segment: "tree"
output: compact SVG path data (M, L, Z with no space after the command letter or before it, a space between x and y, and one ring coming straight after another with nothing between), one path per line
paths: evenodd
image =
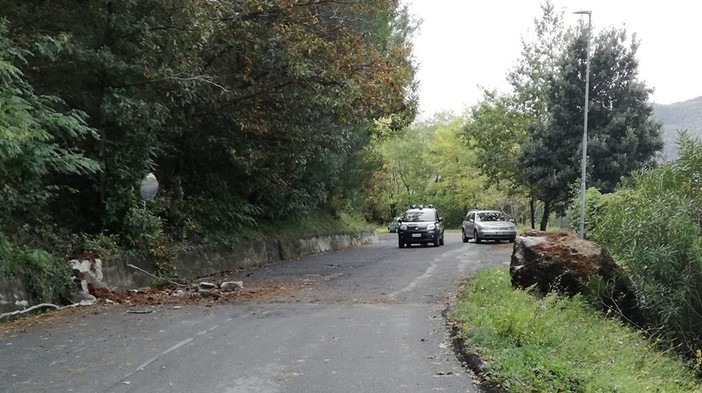
M65 109L65 103L57 97L37 94L23 72L27 67L27 61L34 53L20 48L9 37L6 21L0 19L0 276L8 276L22 280L35 298L42 301L52 301L70 292L70 274L64 261L54 257L46 250L55 251L55 228L48 213L54 207L62 193L76 192L61 181L64 176L88 177L102 170L96 161L86 157L78 145L87 142L94 142L97 136L96 131L86 125L86 114L80 111Z
M483 101L471 109L471 115L464 128L465 134L468 142L477 155L477 165L481 173L485 175L488 183L496 186L510 193L518 192L521 182L521 168L517 166L516 158L527 136L528 128L533 120L531 116L514 108L513 98L486 92Z
M3 12L13 23L12 37L26 49L40 44L45 50L29 60L27 77L39 93L60 96L69 108L78 108L87 114L86 124L98 131L98 143L78 142L88 156L99 162L105 170L91 177L66 176L61 180L81 193L61 195L61 208L51 214L58 223L91 232L107 231L130 238L143 232L144 219L161 223L174 232L202 236L213 227L231 233L262 220L298 215L326 205L346 206L339 198L352 197L362 183L341 181L344 171L371 171L360 162L371 139L374 119L389 118L392 133L412 122L416 111L414 69L409 38L415 25L397 0L335 2L326 0L284 1L127 0L122 2L91 0L77 3L67 0L46 3L5 1ZM144 210L135 188L145 171L154 171L162 185L159 202Z
M648 101L649 89L638 79L638 64L635 58L638 43L634 37L628 47L626 31L609 30L595 38L595 50L592 56L590 95L592 101L588 129L592 148L589 152L589 181L606 192L612 190L621 177L651 163L657 151L661 149L660 125L651 119L652 108ZM544 215L539 228L545 231L551 210L565 208L564 204L573 194L573 186L578 179L580 166L583 112L584 83L587 45L586 33L569 39L570 44L560 59L556 72L550 77L547 98L548 117L546 123L534 127L529 141L524 145L519 159L525 170L525 180L533 185L537 196L544 204Z
M85 114L79 111L57 111L54 107L64 103L56 97L37 95L18 66L25 65L25 59L32 54L17 47L7 37L7 28L5 22L0 20L0 178L2 182L0 189L0 232L12 233L15 237L35 225L45 226L41 219L47 206L64 187L55 177L68 174L83 176L99 172L101 168L97 162L86 157L74 144L87 139L94 140L96 132L85 125Z
M541 6L542 14L540 18L534 19L534 35L529 39L522 38L522 46L521 57L514 68L508 74L507 79L513 90L512 102L517 111L530 115L534 122L542 122L546 120L548 112L547 95L550 87L549 78L556 72L557 62L565 47L566 37L569 33L564 24L564 10L557 11L551 0L546 0Z
M391 217L395 206L395 214L412 204L434 204L442 213L448 226L458 226L468 209L487 206L497 208L510 203L504 192L487 184L485 176L481 175L477 166L477 153L474 147L476 143L469 143L463 130L466 123L466 117L447 114L438 114L430 120L415 123L399 135L378 141L378 149L382 154L384 166L374 174L372 185L367 191L373 214L369 219L383 221Z
M529 125L533 122L533 117L517 108L513 97L486 92L483 101L471 109L471 115L463 129L465 139L470 149L475 153L477 170L485 176L486 185L494 187L513 200L523 200L525 195L530 195L530 189L526 187L523 178L523 168L517 165L517 157L528 134ZM514 206L509 209L511 214L522 216ZM486 206L486 208L497 208L497 206ZM531 211L533 218L533 207Z
M521 195L528 196L530 209L531 226L535 227L535 208L536 190L526 179L523 165L517 163L517 158L531 130L546 122L548 109L546 96L550 87L548 77L555 72L557 60L564 47L566 31L563 22L564 11L557 12L551 1L547 1L541 6L542 16L534 20L533 36L527 39L522 36L522 47L521 56L514 69L509 72L507 79L513 90L510 94L501 96L494 92L485 91L483 101L471 110L471 117L464 130L477 154L480 172L486 175L488 182L504 190L510 195L517 197Z
M292 211L299 214L325 204L339 194L350 195L354 183L340 181L345 170L363 168L357 161L369 139L374 118L392 118L394 131L405 125L414 117L415 103L412 96L414 67L410 60L411 47L406 39L410 29L402 24L404 14L395 1L368 2L356 1L340 3L325 1L295 2L272 2L262 8L259 1L246 1L226 10L205 53L205 70L219 79L227 91L221 94L212 94L195 103L192 117L173 141L175 152L164 165L182 178L186 194L207 202L217 208L204 207L193 213L204 221L221 219L220 211L233 204L250 207L254 218L273 219ZM202 140L203 129L207 130L208 140ZM208 187L216 182L220 187Z
M588 117L588 159L590 178L593 186L606 193L613 191L622 178L639 169L653 165L655 157L663 148L663 142L661 134L662 125L653 118L653 108L649 100L650 89L643 82L638 80L638 62L636 55L639 44L634 35L627 48L626 43L628 38L625 30L612 30L603 32L594 44L597 49L591 67L595 82L591 92L591 106Z

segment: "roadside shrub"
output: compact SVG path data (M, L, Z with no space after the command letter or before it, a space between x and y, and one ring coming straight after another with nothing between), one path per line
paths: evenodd
M71 273L65 261L56 258L49 253L40 249L25 247L17 247L11 244L4 235L0 232L0 275L7 277L17 277L23 280L29 289L33 297L40 302L61 302L68 296L71 285Z
M597 188L592 187L586 190L585 198L586 202L585 207L585 229L586 238L590 237L590 232L593 228L592 221L597 219L602 212L604 200L606 199L607 195L603 195ZM567 212L567 218L571 230L577 231L579 227L580 211L580 201L579 197L575 197L571 202L571 204Z
M680 157L677 161L665 164L655 169L638 174L620 190L612 194L598 196L593 192L595 202L589 210L587 232L590 238L606 247L617 261L623 265L633 282L641 310L645 313L648 324L647 328L652 335L662 338L694 359L697 350L702 348L702 227L702 143L682 135L680 141Z

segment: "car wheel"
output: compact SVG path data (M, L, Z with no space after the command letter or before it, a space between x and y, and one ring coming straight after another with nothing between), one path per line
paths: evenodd
M515 242L515 238L510 238L509 241L509 243L514 243Z
M406 246L405 243L403 243L402 239L398 237L398 247L400 248L404 248Z
M475 242L476 243L481 243L482 240L479 238L477 230L474 230L474 237L473 235Z
M463 243L467 243L469 240L469 238L467 237L464 229L462 229L462 241Z
M439 247L440 243L440 239L438 235L437 236L435 240L434 238L433 246L435 247Z

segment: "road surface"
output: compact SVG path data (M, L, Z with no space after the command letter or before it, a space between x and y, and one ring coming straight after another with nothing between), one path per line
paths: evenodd
M485 267L509 264L512 247L509 243L461 243L460 235L447 233L445 246L398 249L396 235L380 235L380 243L234 273L227 279L244 281L244 287L274 284L283 289L270 296L242 300L208 307L202 304L151 308L148 314L126 313L123 306L102 307L68 314L0 338L0 392L170 392L280 393L351 392L478 392L469 374L452 352L442 312L464 278Z

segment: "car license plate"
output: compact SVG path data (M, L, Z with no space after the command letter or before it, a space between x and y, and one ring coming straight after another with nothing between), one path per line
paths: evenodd
M417 238L421 237L421 234L419 233L415 233L411 235L413 236L411 237Z

